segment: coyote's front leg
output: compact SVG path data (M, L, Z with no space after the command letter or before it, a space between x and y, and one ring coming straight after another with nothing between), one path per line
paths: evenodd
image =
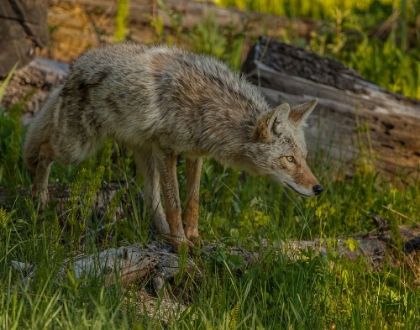
M192 159L186 158L186 169L187 191L187 197L185 215L185 227L184 229L186 238L191 241L196 245L201 245L201 241L199 236L198 227L199 203L199 197L200 179L202 166L203 162L202 158Z
M185 237L182 221L181 206L179 195L176 167L177 155L170 155L160 152L161 156L159 160L159 170L162 183L162 189L165 201L166 218L170 231L170 237L166 238L177 252L182 244L186 244L191 248L195 245Z

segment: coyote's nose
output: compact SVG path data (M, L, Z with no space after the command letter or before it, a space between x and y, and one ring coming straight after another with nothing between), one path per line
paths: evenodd
M313 188L313 193L314 191L315 195L319 195L323 190L323 187L320 185L315 185Z

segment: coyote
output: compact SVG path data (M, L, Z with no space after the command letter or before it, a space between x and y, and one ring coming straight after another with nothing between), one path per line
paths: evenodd
M78 164L96 150L107 137L111 137L131 150L138 170L143 174L145 202L157 231L177 250L183 243L191 247L200 243L198 228L199 186L203 157L212 157L224 165L242 168L255 175L267 176L304 196L319 195L323 190L306 163L307 152L302 128L306 119L316 105L316 100L290 108L285 102L272 110L259 90L219 61L210 57L163 46L147 46L130 43L121 43L87 51L75 61L65 82L52 93L46 103L29 128L23 152L24 161L29 169L35 172L32 197L40 196L41 207L45 206L48 198L47 184L52 161L68 164ZM177 155L183 155L186 159L187 198L183 224L176 169ZM165 211L161 203L161 188L165 203Z

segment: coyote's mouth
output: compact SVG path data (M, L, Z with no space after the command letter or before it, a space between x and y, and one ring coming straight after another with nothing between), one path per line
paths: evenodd
M306 197L310 197L313 195L308 195L301 192L297 190L292 186L288 183L286 183L287 186L294 191L299 194Z

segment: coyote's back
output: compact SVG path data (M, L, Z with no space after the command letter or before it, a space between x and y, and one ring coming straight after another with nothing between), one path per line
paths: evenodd
M255 174L268 176L307 197L319 193L322 189L306 164L306 148L302 128L302 124L317 102L312 102L292 108L285 104L271 110L259 90L244 79L230 70L226 65L212 58L169 47L149 47L133 44L118 44L88 51L75 62L68 77L62 86L55 90L30 128L24 148L24 158L28 167L36 172L33 189L33 195L41 194L41 200L44 205L47 198L47 184L50 166L54 160L64 164L79 163L99 147L105 138L112 137L133 151L138 170L144 174L146 204L157 228L176 248L183 242L192 245L191 241L198 241L197 221L199 180L203 156L210 156L227 165L241 167ZM187 199L184 228L182 223L175 164L178 155L184 155L187 160ZM160 185L162 181L166 218L160 200Z

